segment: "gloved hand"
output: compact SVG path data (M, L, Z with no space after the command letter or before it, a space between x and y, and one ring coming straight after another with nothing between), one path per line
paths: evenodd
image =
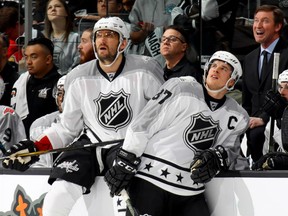
M264 100L264 102L262 108L268 115L277 119L281 118L283 114L284 110L287 105L287 103L285 99L281 96L279 92L275 92L271 90L269 90L266 94Z
M34 163L39 160L39 156L35 156L19 157L16 155L24 153L28 153L37 151L33 141L27 140L23 140L16 144L15 144L8 150L7 151L5 155L10 157L7 159L3 160L2 164L4 168L8 168L13 169L20 171L25 171Z
M110 194L113 198L114 195L119 195L122 190L126 188L132 178L133 178L137 171L138 166L141 162L140 158L137 158L135 154L126 151L121 148L117 153L116 158L116 162L114 166L108 170L104 177L104 179L106 182L110 190Z
M287 153L279 152L272 152L264 155L256 162L252 165L252 170L288 170L288 155Z
M206 183L210 181L214 176L218 174L220 170L227 170L228 168L227 164L228 156L227 152L226 151L223 146L219 145L214 149L207 149L203 151L196 153L192 162L190 166L191 172L191 178L194 182L199 183Z

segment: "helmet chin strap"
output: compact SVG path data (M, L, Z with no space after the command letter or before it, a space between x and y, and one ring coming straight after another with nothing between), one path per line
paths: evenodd
M228 83L232 80L234 79L230 78L229 79L223 87L217 90L214 90L210 89L206 82L204 82L204 85L207 90L208 91L214 93L218 93L224 90L230 91L234 89L234 84L233 86L229 88L228 85Z

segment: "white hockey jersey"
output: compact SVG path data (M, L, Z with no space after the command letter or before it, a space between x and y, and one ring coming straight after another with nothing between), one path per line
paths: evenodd
M231 163L239 157L240 147L240 135L244 133L248 126L249 118L247 113L234 99L227 97L223 105L219 108L213 111L209 107L206 102L204 96L203 88L193 77L182 77L168 80L161 88L158 94L150 100L144 109L132 123L128 128L126 137L122 148L139 156L142 155L141 162L136 176L144 179L172 193L185 196L197 194L204 191L204 185L200 184L195 184L190 177L190 171L189 167L194 156L195 152L221 145L228 151L229 158Z
M1 147L0 156L3 156L3 151L9 150L11 146L26 138L26 135L24 126L22 121L18 114L15 111L15 110L10 107L1 105L0 108L0 142Z
M91 131L88 135L92 142L120 139L124 138L126 133L127 127L135 116L140 113L150 98L156 94L163 83L163 71L159 64L150 57L145 57L134 55L127 55L113 78L109 78L101 69L98 65L98 61L94 60L78 66L67 75L65 82L65 90L64 107L63 112L60 116L60 123L55 124L44 132L48 137L54 148L64 147L74 140L80 133L85 126Z

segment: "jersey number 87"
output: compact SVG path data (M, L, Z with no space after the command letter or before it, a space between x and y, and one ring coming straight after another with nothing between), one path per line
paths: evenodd
M161 104L165 102L165 100L169 98L172 94L171 92L165 89L163 89L153 97L152 100L157 100L160 96L162 99L157 103Z

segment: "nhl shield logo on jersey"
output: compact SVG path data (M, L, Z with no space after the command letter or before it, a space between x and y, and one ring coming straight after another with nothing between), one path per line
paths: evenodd
M192 116L191 121L191 122L184 132L184 140L186 145L191 149L196 151L200 149L200 150L207 149L214 145L216 141L221 130L220 126L218 121L214 121L210 116L205 116L201 113L197 113L197 114Z
M97 99L93 100L97 107L97 119L102 126L108 129L112 129L116 131L117 131L122 128L127 126L131 121L132 117L132 110L129 103L130 94L125 93L123 89L119 90L121 91L115 93L115 92L112 91L107 94L104 94L100 93L100 95Z

